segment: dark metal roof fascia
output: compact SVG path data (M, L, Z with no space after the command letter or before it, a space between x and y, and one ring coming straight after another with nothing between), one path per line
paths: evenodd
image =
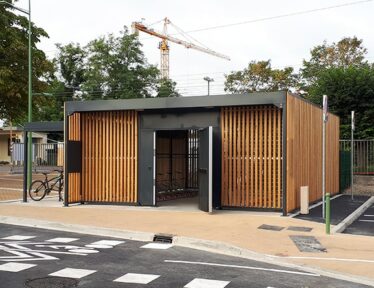
M242 94L229 94L213 96L176 97L131 99L108 100L74 101L66 102L66 112L68 116L75 112L96 111L130 110L141 110L164 109L187 108L219 107L230 106L257 105L263 105L272 104L280 107L285 104L286 91L280 91L276 92L261 92Z
M62 121L48 121L50 122L45 121L43 122L34 122L26 123L24 127L24 131L31 132L63 132L64 130L64 122Z

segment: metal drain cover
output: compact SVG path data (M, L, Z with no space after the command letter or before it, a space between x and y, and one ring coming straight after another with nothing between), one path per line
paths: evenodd
M79 281L75 279L62 277L45 277L43 278L39 278L27 280L25 283L25 286L31 288L66 288L77 287Z
M260 229L267 230L276 231L280 231L284 229L284 227L272 225L262 224L262 225L257 228Z

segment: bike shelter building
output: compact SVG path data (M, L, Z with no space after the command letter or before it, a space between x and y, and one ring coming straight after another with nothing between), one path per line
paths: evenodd
M300 186L309 186L309 201L314 202L322 198L322 109L289 92L262 92L247 94L210 96L69 102L65 102L65 205L76 203L109 203L148 206L160 206L164 201L190 197L196 199L196 205L204 211L220 208L232 208L278 210L285 214L300 207ZM326 129L326 192L334 194L339 193L339 118L330 113Z

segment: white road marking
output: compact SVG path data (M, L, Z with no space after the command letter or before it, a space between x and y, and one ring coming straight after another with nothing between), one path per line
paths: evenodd
M36 237L37 236L32 236L16 235L12 235L14 236L10 236L2 238L4 240L12 240L21 241L31 239Z
M140 247L140 248L151 249L156 249L165 250L170 248L174 246L172 244L164 243L149 243L145 245Z
M94 273L97 271L95 270L78 269L70 268L67 268L60 270L53 273L49 274L49 276L63 277L67 277L77 279L79 279Z
M363 222L374 222L374 220L368 220L362 219L361 221L361 219L358 221Z
M67 251L74 253L79 253L90 254L97 253L100 251L92 249L86 249L78 248L76 249L72 249Z
M55 238L47 240L47 242L65 243L69 243L80 239L76 238L71 238L57 237L59 238Z
M114 280L114 282L128 283L141 284L147 284L160 277L160 275L144 274L128 273Z
M0 271L15 272L17 272L25 270L30 268L36 266L36 264L16 263L7 263L0 265Z
M184 261L178 260L164 260L164 262L171 263L191 264L194 265L212 266L219 267L234 268L243 269L256 270L283 273L301 275L319 277L320 275L318 274L306 272L295 271L278 269L266 268L250 266L233 265L229 264L224 264L205 262Z
M315 257L297 256L281 256L267 255L265 256L276 258L296 259L304 259L319 260L334 261L353 262L373 263L374 263L374 260L364 259L359 259L341 258L333 258Z
M113 248L113 247L123 243L125 243L125 241L107 240L99 240L101 241L97 241L90 244L84 246L91 248L103 248L101 249Z
M364 214L365 217L374 217L374 215L368 214Z
M0 242L0 243L4 245L0 245L0 250L9 254L5 256L0 256L0 261L9 262L33 261L48 260L58 260L60 259L49 255L52 254L77 255L82 256L86 256L91 253L98 253L98 250L82 247L70 245L54 245L53 243L41 242L15 241L17 242ZM41 247L48 248L54 250L39 250L34 248L36 247Z
M85 245L85 247L90 248L103 249L107 249L112 248L114 247L109 245L95 244L87 244L89 245Z
M226 281L212 280L206 279L196 278L190 282L186 285L183 287L188 288L223 288L227 286L230 282L231 281Z

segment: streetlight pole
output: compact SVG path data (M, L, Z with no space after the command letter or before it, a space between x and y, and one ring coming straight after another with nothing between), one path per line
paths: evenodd
M207 76L202 79L206 81L207 81L208 85L208 97L210 94L210 82L214 82L214 79Z
M32 121L32 34L31 11L31 0L29 0L29 9L28 13L29 17L29 29L28 54L29 67L28 72L28 122L31 123ZM32 132L28 132L28 149L27 158L28 156L27 165L27 188L29 188L31 184L32 178Z
M32 122L32 33L31 10L31 0L28 1L29 9L27 10L23 9L16 6L11 3L4 1L0 1L0 4L5 4L10 6L14 9L28 15L29 16L28 39L28 123ZM32 177L32 132L28 132L28 137L27 135L28 140L27 159L27 187L29 187L31 183Z

